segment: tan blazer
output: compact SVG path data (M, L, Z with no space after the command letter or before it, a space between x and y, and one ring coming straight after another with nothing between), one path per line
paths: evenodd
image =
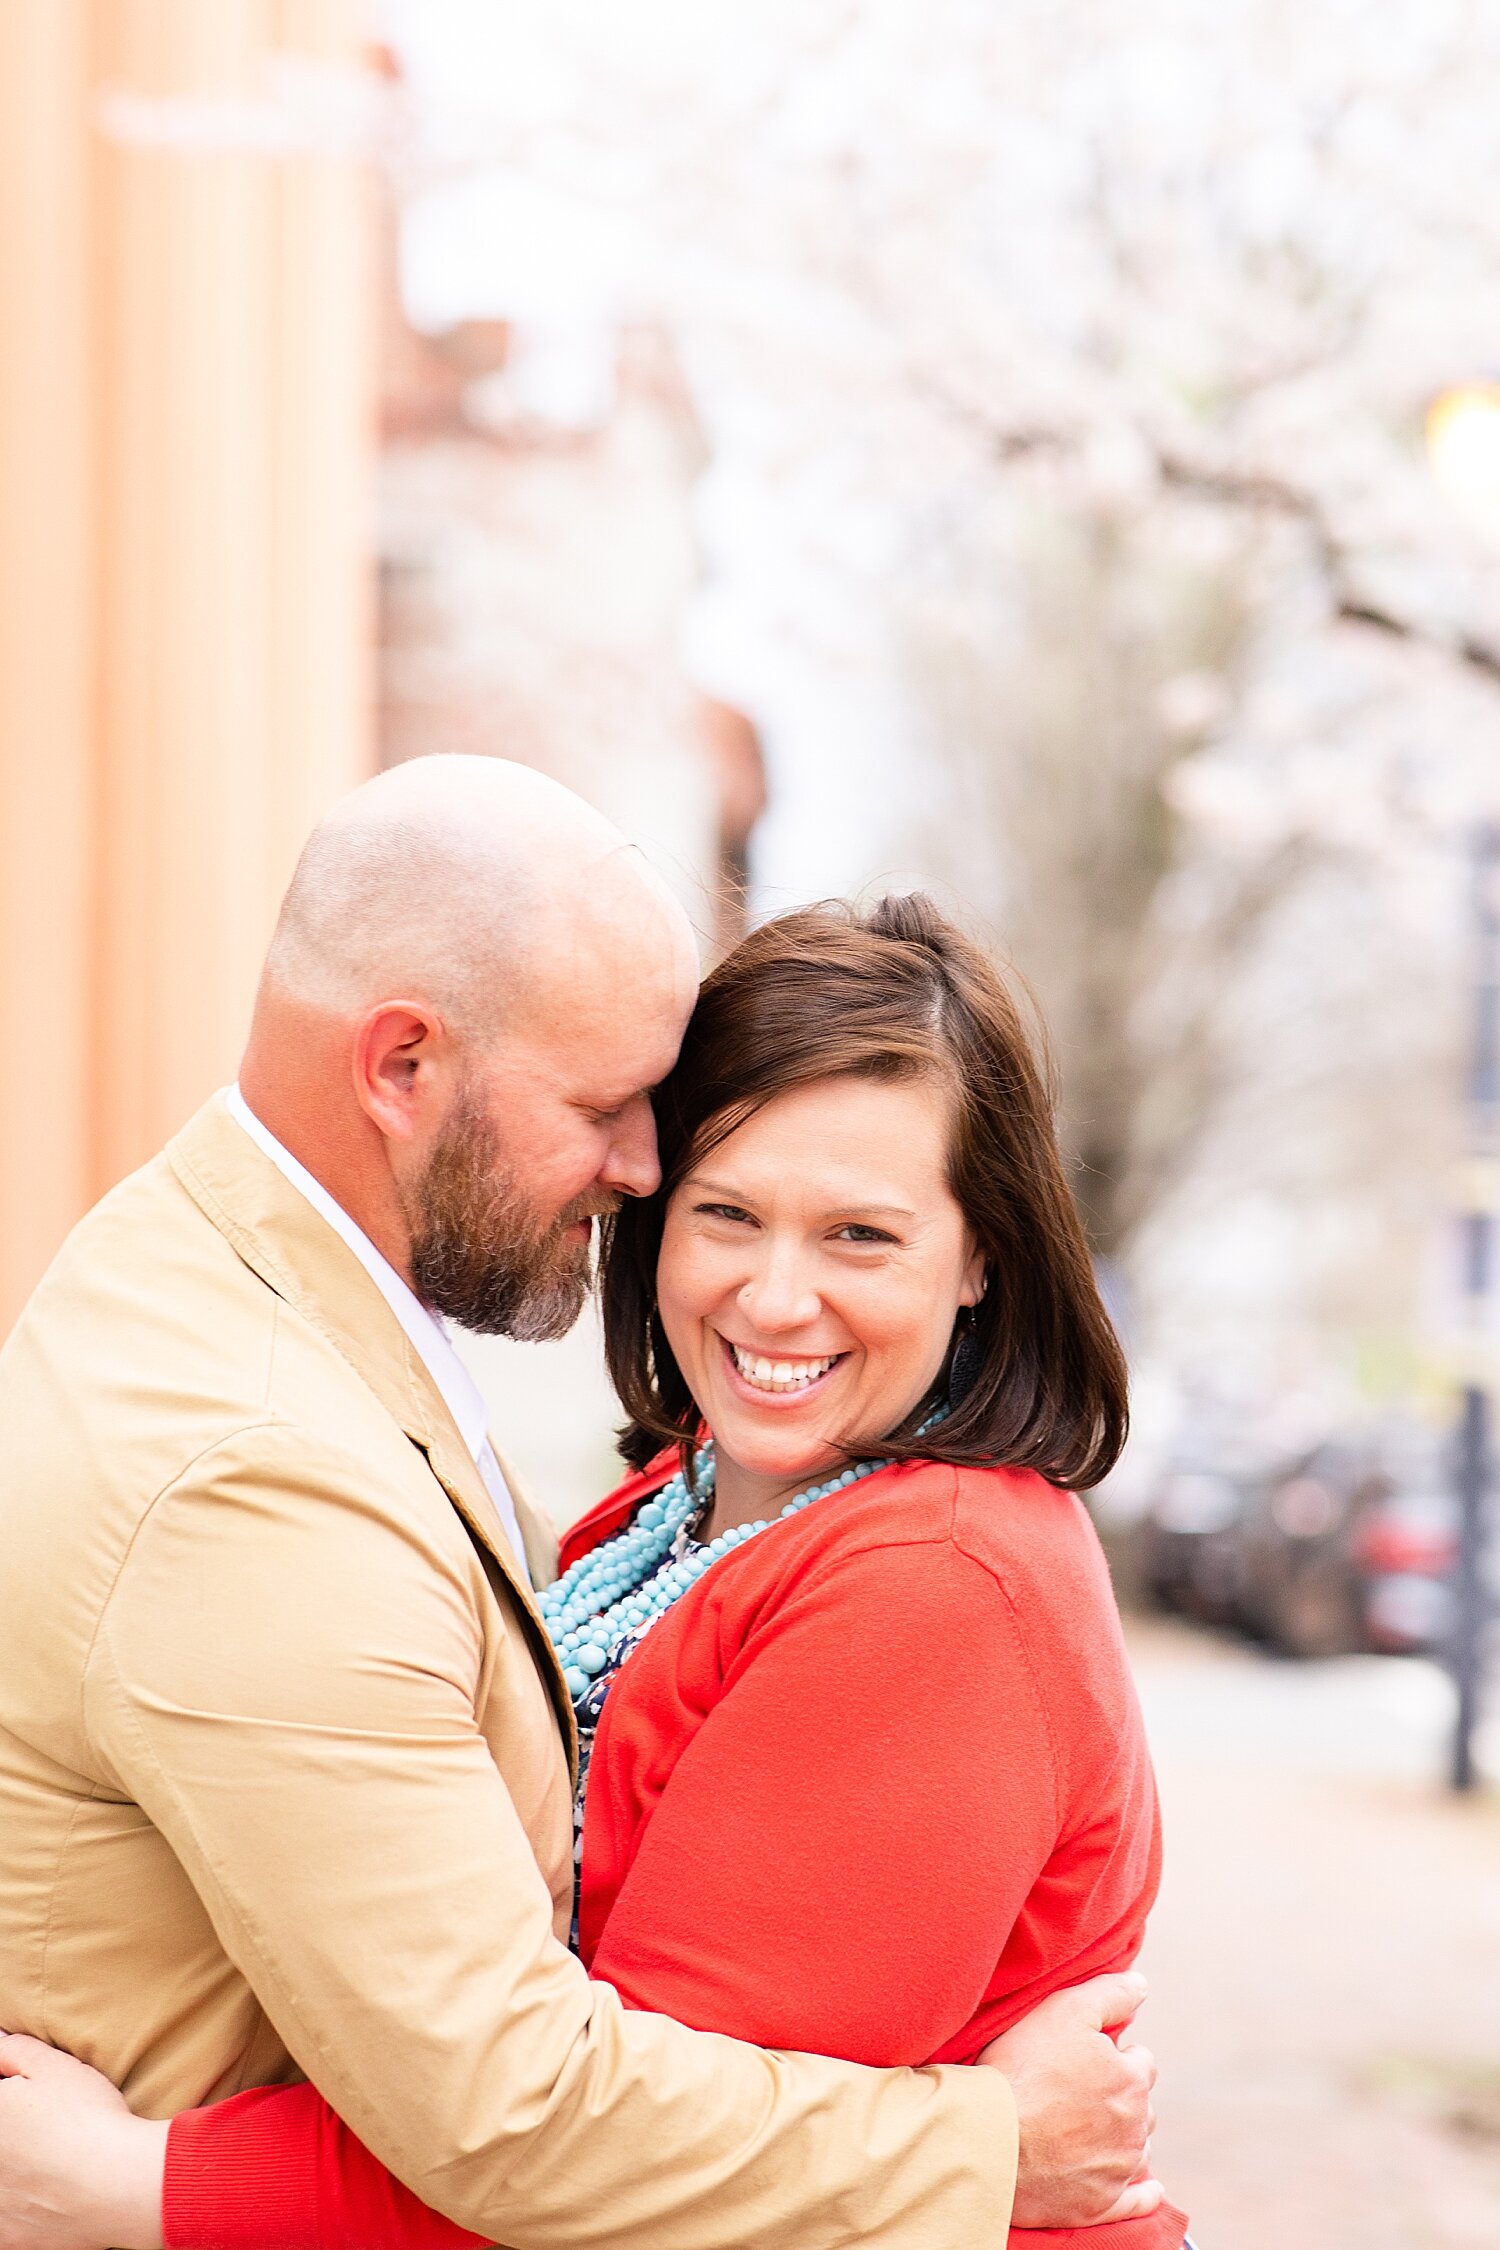
M108 1196L72 1234L0 1356L0 2025L49 2038L95 2061L152 2115L305 2072L364 2140L427 2201L487 2238L553 2250L706 2250L876 2242L896 2250L1000 2250L1012 2197L1016 2129L1008 2088L987 2069L876 2073L820 2058L776 2056L624 2008L565 1951L571 1876L571 1716L556 1663L457 1428L390 1309L356 1258L215 1099L158 1158ZM526 1537L545 1576L550 1543L533 1514Z

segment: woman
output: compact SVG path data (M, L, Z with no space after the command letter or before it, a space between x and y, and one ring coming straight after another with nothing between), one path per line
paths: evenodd
M663 1189L619 1211L605 1249L604 1302L609 1366L630 1418L623 1447L636 1473L573 1530L541 1608L577 1711L581 1742L578 1949L628 2003L760 2043L883 2064L966 2060L1053 1990L1133 1961L1158 1880L1155 1790L1103 1561L1076 1491L1108 1470L1125 1434L1125 1379L1055 1144L1048 1101L1013 1000L992 967L923 899L902 897L863 916L831 906L791 914L755 932L707 981L675 1071L658 1096ZM176 2120L167 2141L163 2223L171 2250L449 2250L472 2239L415 2203L304 2086L261 2090ZM1185 2220L1167 2207L1085 2231L1097 2250L1181 2250Z

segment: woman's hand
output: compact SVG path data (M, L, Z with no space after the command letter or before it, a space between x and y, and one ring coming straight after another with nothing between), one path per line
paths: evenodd
M0 2250L162 2250L162 2188L168 2125L135 2118L114 2086L102 2075L69 2056L26 2036L0 2037Z

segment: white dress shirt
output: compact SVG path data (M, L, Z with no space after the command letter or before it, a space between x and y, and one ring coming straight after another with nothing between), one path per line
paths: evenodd
M531 1585L520 1526L513 1500L488 1435L486 1406L479 1388L457 1354L441 1320L425 1306L358 1225L306 1168L281 1144L248 1107L237 1083L225 1093L229 1112L270 1160L347 1244L375 1282L431 1376L480 1472L520 1574Z

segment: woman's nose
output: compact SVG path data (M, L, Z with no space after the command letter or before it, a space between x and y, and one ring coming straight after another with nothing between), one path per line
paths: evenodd
M811 1324L819 1315L822 1302L804 1263L794 1255L778 1255L773 1252L760 1263L741 1287L738 1300L740 1310L755 1329L765 1334L785 1332Z

